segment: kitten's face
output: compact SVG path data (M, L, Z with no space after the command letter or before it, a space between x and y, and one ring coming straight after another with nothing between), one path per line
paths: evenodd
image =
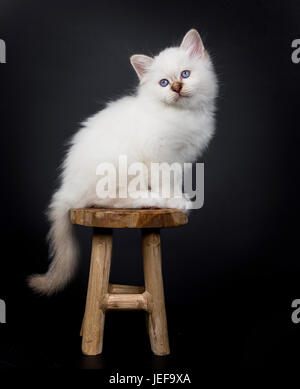
M216 93L216 80L210 60L208 55L204 48L200 37L196 30L190 30L186 35L180 47L166 49L153 59L147 56L137 55L131 57L131 61L140 79L140 87L143 92L166 104L194 108L198 107L201 102L214 98Z

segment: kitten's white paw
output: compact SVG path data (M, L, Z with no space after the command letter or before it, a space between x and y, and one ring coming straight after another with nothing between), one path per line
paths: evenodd
M164 206L163 199L159 198L154 198L148 197L150 198L140 198L135 200L134 203L135 208L144 208L148 209L159 208L164 208Z
M166 206L169 208L174 208L179 209L184 211L188 210L192 208L192 202L184 197L180 198L175 198L167 199Z
M171 198L153 197L149 196L146 198L140 197L133 200L133 207L136 208L151 208L168 208L179 209L185 211L190 210L192 207L192 202L184 196L180 198Z

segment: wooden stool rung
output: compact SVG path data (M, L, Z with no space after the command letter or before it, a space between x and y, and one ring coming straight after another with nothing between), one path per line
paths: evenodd
M127 294L142 293L145 291L145 287L143 286L133 286L129 285L113 284L109 284L109 286L108 290L109 294L116 294L114 293L121 294Z
M152 304L151 295L147 292L142 293L128 293L126 294L122 293L106 294L101 303L100 302L100 307L103 311L110 310L143 310L150 313Z

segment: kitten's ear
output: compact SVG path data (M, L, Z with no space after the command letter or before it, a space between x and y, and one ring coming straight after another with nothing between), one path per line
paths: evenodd
M182 44L181 42L180 48L181 48L189 52L190 56L192 57L196 56L200 57L203 55L204 51L204 46L202 42L201 38L197 30L193 29L192 29L187 32L187 33L183 39Z
M130 57L130 61L137 74L140 80L145 74L146 74L154 59L145 55L141 55L137 54Z

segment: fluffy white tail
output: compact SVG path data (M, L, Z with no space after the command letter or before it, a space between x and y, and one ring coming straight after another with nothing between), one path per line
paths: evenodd
M51 227L48 236L50 247L50 254L53 259L48 271L44 275L36 274L29 277L28 282L30 287L35 291L42 294L50 295L62 289L74 275L77 266L78 250L78 246L73 233L72 225L69 218L69 208L64 204L54 199L49 208L49 218L51 223Z

